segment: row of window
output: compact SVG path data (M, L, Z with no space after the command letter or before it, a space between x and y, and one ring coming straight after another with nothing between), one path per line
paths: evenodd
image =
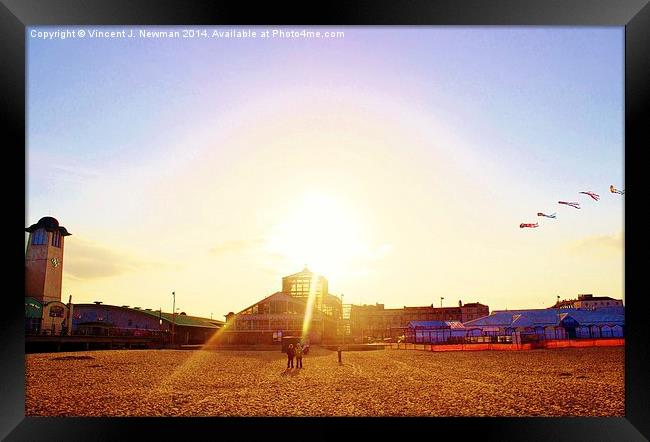
M303 280L298 280L294 282L291 282L290 287L290 291L309 291L311 287L311 279L305 279ZM316 291L322 291L323 287L322 281L316 281Z
M296 303L284 301L271 301L267 303L256 304L242 313L245 314L276 314L293 313L300 314L304 313L305 308L304 305Z
M41 228L42 229L38 229L32 233L32 245L46 245L48 240L48 234L46 230ZM51 245L60 248L61 246L61 239L62 237L60 231L53 232Z
M235 330L276 330L280 329L297 330L301 330L303 325L302 321L298 320L280 321L271 321L271 322L264 320L253 320L249 321L243 320L237 320Z
M351 318L353 322L365 322L369 324L381 324L388 323L392 324L407 323L410 321L415 321L419 320L424 321L451 321L458 320L458 317L451 315L446 315L442 316L436 315L405 315L403 316L384 316L376 317L372 316L362 317L353 317Z

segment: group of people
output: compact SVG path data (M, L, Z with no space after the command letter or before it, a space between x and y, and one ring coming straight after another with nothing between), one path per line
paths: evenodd
M288 359L287 362L287 368L294 368L294 356L296 360L296 368L303 368L302 360L303 356L303 346L299 342L294 346L293 344L289 344L287 350L287 355Z

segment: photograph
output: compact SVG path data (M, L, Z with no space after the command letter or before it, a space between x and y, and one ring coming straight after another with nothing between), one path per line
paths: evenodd
M626 28L619 26L28 25L25 29L25 94L24 357L25 417L626 417L626 297L625 288Z

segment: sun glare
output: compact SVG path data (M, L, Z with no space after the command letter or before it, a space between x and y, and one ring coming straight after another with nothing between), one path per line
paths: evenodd
M345 272L352 264L355 259L361 257L366 249L364 244L358 219L352 210L330 196L318 194L307 194L301 200L297 200L293 209L272 230L268 239L268 247L272 252L280 254L288 260L293 267L301 268L307 264L312 271L334 278Z

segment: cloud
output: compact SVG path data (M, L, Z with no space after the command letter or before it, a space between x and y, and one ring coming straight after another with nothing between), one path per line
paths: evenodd
M99 177L99 173L96 171L91 169L78 166L60 165L56 164L51 167L53 171L57 173L59 177L65 178L76 181L84 181L90 179L94 179Z
M231 240L220 243L213 247L209 250L210 254L215 255L220 255L233 252L240 252L248 250L253 248L263 243L263 239L250 239L246 240Z
M580 255L605 255L620 254L623 250L624 245L623 236L623 231L610 235L599 235L589 236L569 243L568 248L569 252Z
M65 260L64 268L66 275L74 279L81 280L112 277L120 274L137 271L157 269L168 264L140 258L119 250L110 248L104 245L76 237L74 241L65 245Z

